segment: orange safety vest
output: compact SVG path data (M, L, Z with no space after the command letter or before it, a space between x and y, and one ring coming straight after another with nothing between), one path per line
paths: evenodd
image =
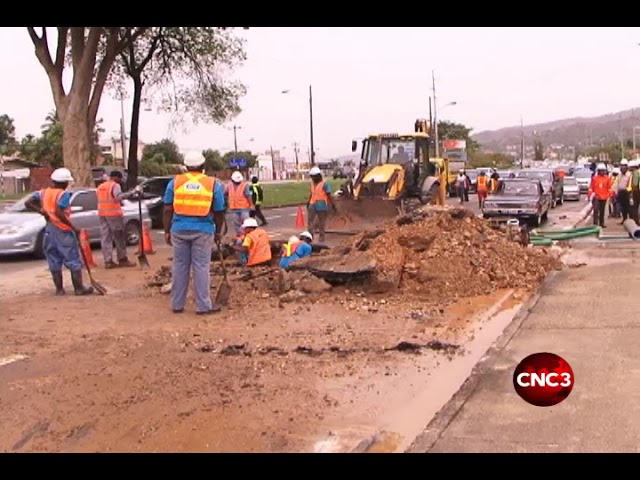
M192 172L176 175L174 182L174 193L173 208L175 213L179 215L198 217L206 217L211 211L214 197L215 183L215 178L207 176L203 173Z
M480 192L486 192L487 190L487 181L486 176L478 176L477 181L477 191Z
M596 174L592 178L588 193L590 197L593 193L597 199L602 200L606 200L613 197L614 193L612 189L613 185L613 181L609 176L605 175L601 176Z
M291 243L286 243L283 247L282 257L285 258L290 257L294 254L296 250L298 245L299 245L303 242L300 241L289 244Z
M264 229L257 228L246 235L251 239L251 246L248 253L248 257L247 266L252 266L266 262L272 259L271 250L268 233Z
M328 196L324 189L325 181L323 180L317 184L311 183L311 198L309 203L312 205L319 201L323 201L328 202Z
M227 187L229 205L229 209L233 210L248 209L252 209L252 201L245 196L245 191L248 185L248 182L242 182L236 186L233 182L230 182Z
M113 180L109 180L104 182L97 187L98 215L102 217L122 216L123 214L120 201L112 195L113 187L117 184Z
M43 210L48 214L51 224L63 231L72 231L71 227L60 221L56 212L60 198L65 191L65 190L57 188L45 188L39 192ZM64 209L64 217L70 222L70 209Z

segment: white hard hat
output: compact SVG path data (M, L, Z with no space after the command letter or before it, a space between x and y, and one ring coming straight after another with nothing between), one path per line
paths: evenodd
M637 168L639 166L640 162L637 160L632 160L629 162L629 166L632 167Z
M232 181L237 183L242 182L244 178L241 172L235 170L231 176L231 179Z
M311 176L320 175L322 174L321 170L317 167L312 167L309 172L310 177Z
M619 174L620 173L620 169L616 167L617 168L613 168L612 173L617 174Z
M303 237L307 238L311 241L313 241L313 236L309 231L305 231L300 234L300 238L304 238Z
M256 219L254 218L248 218L244 220L242 226L244 228L254 228L258 227L258 224Z
M203 165L205 162L205 158L201 152L197 151L190 151L185 155L184 162L185 167L197 167Z
M294 235L291 235L287 241L289 244L296 243L300 241L300 239Z
M623 158L620 162L620 165L623 166L628 166L629 163L628 160Z
M52 172L50 177L52 181L57 182L70 182L74 181L71 173L69 169L65 168L58 168Z
M606 164L600 163L598 163L596 169L598 170L602 170L606 171L607 169L605 165Z

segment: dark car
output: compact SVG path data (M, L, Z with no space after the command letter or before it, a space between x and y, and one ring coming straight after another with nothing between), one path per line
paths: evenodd
M149 177L139 184L142 187L144 203L147 205L152 223L152 228L163 228L163 199L168 183L175 177L171 176L160 176L158 177Z
M502 180L498 191L488 196L482 210L484 218L491 218L501 220L517 219L521 222L531 223L535 226L539 226L547 218L551 205L551 193L545 190L540 179L514 178L507 178Z
M563 178L556 172L552 170L540 169L525 169L518 171L517 178L538 179L542 184L545 191L546 192L551 194L551 208L554 208L558 205L563 205L563 199L564 190L563 185Z

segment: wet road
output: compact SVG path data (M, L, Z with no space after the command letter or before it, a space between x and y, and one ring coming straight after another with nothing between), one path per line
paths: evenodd
M271 237L275 239L285 239L289 236L298 233L300 229L296 227L296 218L298 207L283 207L285 208L270 209L263 211L269 224L267 228ZM46 261L34 259L28 256L8 257L0 257L0 276L9 275L29 268L46 268ZM564 215L580 211L585 205L584 197L580 202L568 202L550 211L549 218L546 225L551 227L561 221ZM153 230L152 239L155 249L166 248L161 230ZM472 195L469 202L463 205L479 214L476 196ZM446 200L449 205L459 205L460 203L456 198ZM94 250L94 256L100 263L100 248ZM135 256L136 247L128 247L130 257ZM228 217L227 222L230 229L232 229L232 220Z

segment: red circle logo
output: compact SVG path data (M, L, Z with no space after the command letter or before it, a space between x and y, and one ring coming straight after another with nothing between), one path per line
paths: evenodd
M518 395L529 404L540 407L550 407L558 404L567 398L573 389L574 381L574 375L571 366L560 356L550 353L538 353L528 356L519 363L513 374L513 384Z

